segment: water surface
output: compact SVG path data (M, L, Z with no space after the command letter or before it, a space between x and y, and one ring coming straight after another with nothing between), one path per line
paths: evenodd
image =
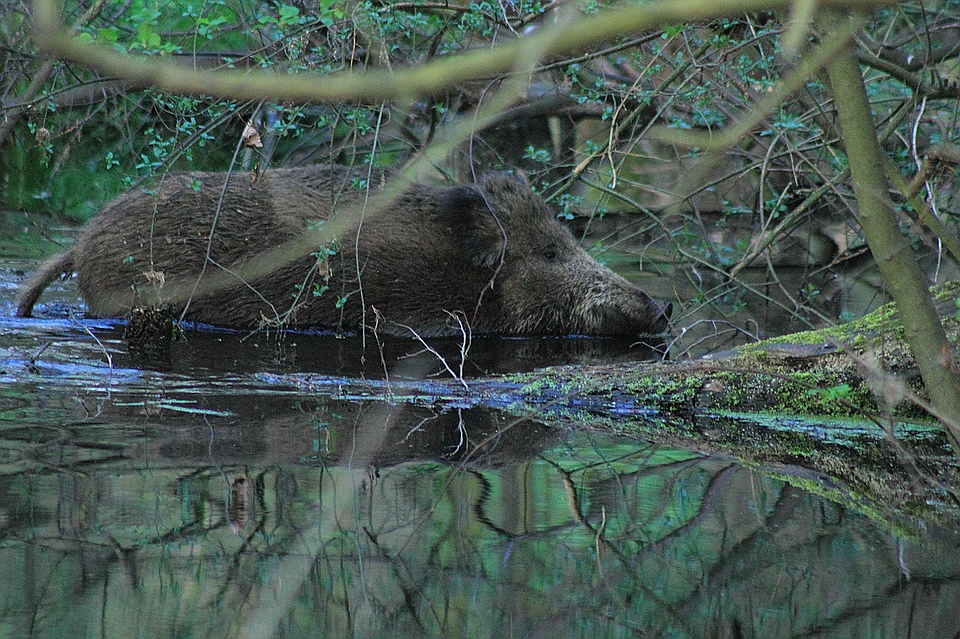
M307 334L264 335L191 330L166 361L142 361L127 352L118 322L83 320L69 283L61 285L35 321L11 319L10 292L20 273L9 265L0 272L0 506L0 637L905 637L955 637L960 607L960 539L955 529L920 520L907 532L725 458L589 430L549 426L534 415L516 415L479 406L390 399L384 384L444 375L444 364L414 341L382 343ZM631 357L621 346L586 340L475 340L463 371L466 383L479 374L524 370L546 363ZM458 375L458 343L436 345Z

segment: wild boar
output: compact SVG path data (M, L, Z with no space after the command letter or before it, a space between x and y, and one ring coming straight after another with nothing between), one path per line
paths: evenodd
M171 173L152 191L132 190L118 197L86 226L71 249L43 264L27 281L18 299L17 316L29 316L42 291L56 278L74 272L91 317L122 317L137 307L164 307L187 320L227 327L306 327L344 331L372 330L395 335L445 336L470 330L473 334L639 336L664 332L671 309L591 258L540 199L523 180L506 173L489 174L475 184L438 187L414 184L389 197L391 181L384 174L359 170L327 166L229 174L199 172Z

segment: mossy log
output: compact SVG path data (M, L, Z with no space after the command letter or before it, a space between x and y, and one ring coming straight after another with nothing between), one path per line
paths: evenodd
M692 361L551 367L527 373L458 382L434 381L347 384L341 379L327 383L314 377L306 384L319 393L431 405L440 409L484 406L516 415L516 428L528 419L557 427L598 430L735 458L742 463L827 496L902 531L915 530L918 522L960 525L960 502L954 493L960 486L960 466L938 424L921 408L925 394L893 306L889 304L855 322L829 329L793 334ZM936 298L949 333L956 341L958 284L939 288Z
M623 364L585 369L575 367L550 369L512 378L519 384L512 410L525 409L551 421L566 414L568 423L605 429L714 454L724 454L825 495L893 525L910 527L912 518L960 523L960 510L955 492L960 486L960 466L940 427L921 407L927 398L916 366L905 343L895 307L891 303L857 321L829 329L792 334L696 360L675 363ZM936 302L951 341L957 342L957 312L960 284L953 283L936 290Z

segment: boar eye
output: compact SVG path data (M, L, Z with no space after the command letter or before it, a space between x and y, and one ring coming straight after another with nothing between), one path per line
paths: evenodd
M549 261L553 261L557 259L558 255L557 251L553 248L545 249L543 255L545 259Z

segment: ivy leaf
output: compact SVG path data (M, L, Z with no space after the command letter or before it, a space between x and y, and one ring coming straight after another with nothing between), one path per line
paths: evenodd
M280 25L285 25L300 23L300 13L298 8L290 5L282 5L278 11Z

